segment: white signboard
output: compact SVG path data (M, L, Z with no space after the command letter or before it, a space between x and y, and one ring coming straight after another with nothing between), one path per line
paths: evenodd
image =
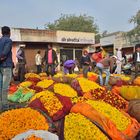
M115 35L111 35L113 36L108 36L100 39L100 42L101 46L111 45L114 44L115 40Z
M65 43L78 44L95 44L95 34L93 33L77 32L62 31L57 31L57 42L61 43Z

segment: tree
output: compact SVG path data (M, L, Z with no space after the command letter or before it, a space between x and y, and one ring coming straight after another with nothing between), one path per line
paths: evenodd
M130 23L134 23L135 26L134 29L133 29L127 33L129 37L130 36L136 36L134 37L139 36L140 36L140 10L135 14L137 15L133 16L132 17L129 21Z
M45 24L45 28L52 30L58 30L73 31L89 32L92 32L96 34L98 33L98 26L95 24L94 19L93 17L85 15L86 14L78 16L72 15L68 15L62 14L60 18L52 23Z
M135 14L137 15L133 16L132 17L129 21L131 23L133 23L137 25L140 25L140 10Z
M101 34L100 36L100 34L96 34L95 37L95 43L100 43Z

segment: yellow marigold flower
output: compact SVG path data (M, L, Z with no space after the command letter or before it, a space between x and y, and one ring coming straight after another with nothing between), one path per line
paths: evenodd
M39 98L41 102L42 102L44 106L47 110L50 116L53 116L57 111L61 110L63 106L59 100L55 95L53 92L47 91L43 91L39 93L38 93L32 97L31 101L36 100L34 99Z
M82 115L78 113L79 114L71 113L65 117L64 128L64 139L67 140L108 140L108 139L94 124L89 120Z
M83 78L77 78L77 79L79 82L81 88L83 92L88 92L92 90L94 90L98 88L103 88L96 83L96 82L88 80L89 79Z
M40 73L39 76L43 76L43 77L48 75L45 73Z
M74 74L70 74L64 75L67 77L73 78L77 78L78 76L79 75L72 73Z
M76 103L80 102L84 102L86 99L83 97L72 97L71 100L73 104Z
M113 74L113 76L118 77L122 78L120 79L124 81L129 81L131 78L128 76L126 76L122 74Z
M27 81L20 83L19 86L24 87L30 87L32 84L32 82L28 81Z
M70 86L66 84L58 83L59 84L55 84L54 87L54 92L64 96L70 97L74 97L77 96L77 92Z
M92 72L88 72L88 76L87 74L88 77L93 76L98 76L96 73Z
M57 74L52 77L60 78L64 76L63 75L62 73L57 73Z
M89 100L85 102L89 104L103 115L110 119L116 126L118 130L122 131L126 129L131 122L131 120L123 114L117 109L109 104L106 103L102 101L97 101Z
M25 76L26 80L28 78L32 78L37 77L35 78L40 78L40 76L34 73L29 73L25 74Z
M37 85L38 86L42 88L47 88L53 84L55 82L53 80L49 80L45 79L45 80L38 82Z

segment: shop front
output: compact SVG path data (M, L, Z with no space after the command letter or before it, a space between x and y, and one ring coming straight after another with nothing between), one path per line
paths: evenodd
M25 45L25 54L27 62L27 66L31 72L35 70L35 56L38 50L42 51L41 52L41 56L43 57L46 49L48 48L48 44L52 44L54 51L55 49L58 57L59 64L67 59L74 59L72 60L78 59L79 62L82 55L82 52L83 48L86 48L95 43L95 35L94 33L80 32L59 31L42 30L36 29L31 29L17 28L13 28L11 29L12 33L11 38L13 41L13 50L12 48L13 54L13 60L15 64L17 63L16 54L17 50L19 49L21 44Z

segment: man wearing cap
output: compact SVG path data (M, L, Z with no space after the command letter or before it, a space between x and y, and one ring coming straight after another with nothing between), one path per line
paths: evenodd
M115 62L116 64L117 57L116 56L112 56L112 57L102 59L101 61L97 63L96 67L98 68L99 73L100 85L103 86L103 85L108 86L109 79L110 77L110 73L113 73L113 69ZM107 74L106 75L105 84L103 84L103 77L102 76L103 72Z
M8 102L7 98L9 85L11 81L12 75L12 69L13 65L12 56L12 40L10 38L10 28L6 26L2 27L2 37L0 39L0 110L3 109L3 110L8 109Z
M25 78L24 76L26 71L25 67L26 63L25 52L24 51L25 45L23 44L21 44L19 50L18 50L16 55L18 62L18 78L20 82L23 82Z

